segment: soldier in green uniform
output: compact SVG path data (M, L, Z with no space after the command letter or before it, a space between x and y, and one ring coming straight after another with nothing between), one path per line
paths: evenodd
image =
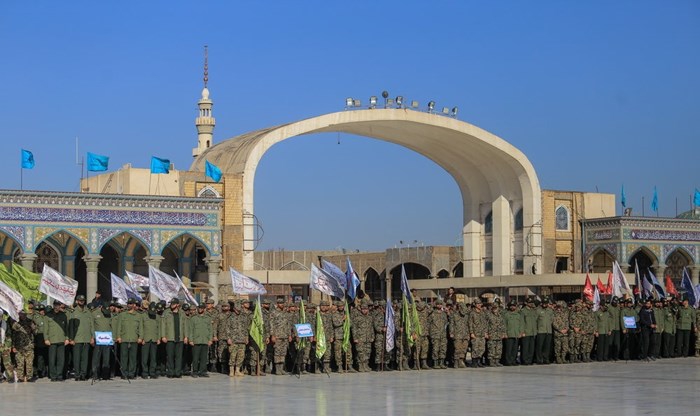
M110 378L110 352L113 346L105 345L94 345L92 356L92 379L102 378L106 380ZM92 308L91 313L93 330L96 332L112 332L112 313L109 306L98 306L91 304Z
M70 343L73 347L73 365L75 380L78 381L87 379L88 373L88 361L90 350L90 345L94 343L94 333L92 313L86 306L86 299L84 295L78 295L76 298L77 305L70 315L69 324L69 333Z
M611 331L610 323L611 319L606 302L601 299L599 309L593 313L595 321L595 330L594 335L597 341L596 348L596 355L597 361L608 361L609 357L609 338Z
M525 325L523 315L517 310L518 306L516 300L511 300L508 305L508 310L504 313L503 317L506 330L506 338L504 348L504 364L507 366L512 366L517 365L518 344L518 340L524 336L525 332Z
M56 299L53 304L53 310L47 316L45 338L44 342L49 348L49 376L52 381L63 381L64 377L65 351L65 346L69 344L68 329L68 318L64 310L64 305Z
M700 357L700 331L698 331L697 326L700 326L700 308L696 309L696 327L695 338L695 342L694 349L695 347L695 352L694 356L696 357Z
M241 369L244 362L246 346L249 342L249 331L250 325L246 316L242 312L242 306L240 300L234 303L233 309L226 323L229 327L226 332L229 336L227 343L229 346L229 364L230 370L229 375L232 377L239 377L244 375Z
M216 371L217 365L220 361L218 353L218 345L216 336L217 332L217 326L218 315L222 312L216 307L214 299L210 298L206 300L206 313L210 316L214 337L212 344L209 346L208 357L208 371Z
M676 337L677 308L667 299L664 303L664 331L662 334L663 351L662 356L665 358L670 358L675 357Z
M488 366L502 367L501 360L503 349L503 343L506 336L505 324L503 318L503 314L501 306L500 298L496 298L496 299L490 308L490 312L487 313L487 318L489 339L487 341L487 348Z
M486 313L483 309L483 305L480 299L477 298L472 302L473 308L470 315L469 322L470 339L472 347L472 359L471 366L475 368L485 366L482 362L486 349L486 341L489 337L488 328L488 323Z
M553 330L552 326L553 312L550 307L550 299L546 296L537 310L537 334L535 338L535 360L537 364L550 364L550 360Z
M678 309L677 316L676 347L676 357L687 357L689 353L691 332L697 333L696 314L694 310L689 305L688 297L684 297L681 301L681 305Z
M38 378L42 378L47 375L48 349L44 342L44 335L46 319L45 314L45 306L37 302L34 306L34 312L31 316L32 321L36 324L36 330L34 338L34 352L36 364L35 371L35 376Z
M466 353L467 351L470 337L469 324L469 317L467 305L464 303L458 303L457 308L454 312L449 315L449 321L448 326L449 332L449 336L453 341L454 348L452 360L454 368L465 368Z
M637 331L639 327L639 317L633 306L633 299L624 299L624 305L621 310L621 315L622 347L621 346L622 354L622 359L629 360L630 356L634 356L634 351L636 347L636 343ZM634 319L636 328L627 328L624 324L626 316L629 320Z
M141 314L143 332L141 350L141 377L145 379L149 378L154 379L158 378L156 367L157 348L160 343L160 320L157 314L157 306L155 302L152 302L148 305L147 312Z
M609 358L614 361L617 361L620 356L621 340L621 310L620 299L617 297L613 297L608 309L611 319L611 333L609 339L610 344L609 347Z
M356 315L353 320L352 331L352 339L356 347L358 366L359 372L366 372L370 371L369 366L369 362L371 351L372 342L374 341L374 333L372 316L369 313L369 300L363 299L361 302L360 313Z
M521 364L526 365L532 365L534 357L535 347L535 337L537 333L537 312L535 309L535 299L531 297L527 299L526 307L522 308L520 312L523 318L524 324L524 335L521 339L522 344L521 351Z
M192 354L193 358L192 367L192 377L208 377L207 370L209 348L213 342L213 332L212 319L210 314L206 313L206 304L201 304L197 306L197 314L191 317L189 321L189 342L192 347Z
M656 326L651 336L653 341L651 343L652 347L649 353L650 357L654 360L661 357L662 337L665 327L664 309L662 300L657 298L654 302L653 311L656 323Z
M115 332L114 336L116 341L120 346L120 362L122 378L127 378L132 379L136 377L137 361L137 353L138 345L142 342L143 332L143 321L139 313L136 311L137 303L135 299L130 298L127 302L127 312L120 314L116 322Z
M35 381L33 374L34 348L34 335L36 331L36 324L27 315L24 311L20 311L18 322L13 323L12 328L13 335L12 336L13 347L15 352L17 378L25 382L30 381Z
M556 363L561 364L565 363L567 359L566 357L569 350L569 343L568 338L570 326L569 312L564 301L558 301L556 304L552 322L554 338L554 352Z
M161 342L165 344L166 354L166 375L170 378L181 378L183 366L183 351L184 343L188 341L187 327L185 314L180 311L179 299L173 298L170 303L170 308L163 313L160 324L160 330Z

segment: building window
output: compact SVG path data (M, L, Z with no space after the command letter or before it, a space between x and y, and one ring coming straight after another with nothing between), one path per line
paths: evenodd
M489 234L493 232L493 218L492 211L487 214L487 215L485 219L485 234Z
M567 273L569 270L568 263L569 265L569 258L567 257L557 257L557 259L555 273L559 274L560 273Z
M517 212L514 219L514 227L515 231L522 231L523 229L523 210L522 208L517 211Z
M556 231L570 231L570 222L569 213L568 209L564 206L560 206L555 210L556 222Z
M493 263L494 262L486 260L488 261L485 261L485 271L487 271L489 272L493 270Z
M522 274L523 272L524 267L524 263L523 259L516 259L515 262L515 270L516 274Z

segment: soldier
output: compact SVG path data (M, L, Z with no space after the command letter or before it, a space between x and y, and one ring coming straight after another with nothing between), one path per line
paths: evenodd
M444 361L446 354L446 349L447 345L446 341L448 317L444 308L444 304L442 300L436 300L433 310L428 319L427 330L432 350L433 369L445 369L446 368Z
M210 298L206 302L206 313L210 316L214 337L212 344L209 348L208 353L208 367L209 371L215 371L217 365L219 361L218 348L218 344L216 336L217 332L217 327L216 329L218 315L221 313L216 307L215 304L214 299Z
M512 366L517 365L518 340L524 336L525 332L525 325L523 315L517 310L518 306L516 300L511 300L508 305L508 310L504 313L503 318L506 330L506 335L504 357L504 364L507 366Z
M44 342L44 334L46 321L44 305L37 303L34 307L34 312L31 317L36 326L36 331L34 339L34 354L36 358L36 367L35 376L38 378L42 378L47 375L48 349Z
M157 379L158 377L156 370L156 366L157 348L160 343L160 327L160 320L157 314L157 304L152 302L148 306L147 313L141 314L143 333L141 351L141 377L145 379Z
M358 370L361 372L366 372L370 371L369 364L372 343L374 340L374 333L372 316L369 315L369 305L370 303L368 299L363 299L361 302L361 306L360 313L355 316L353 320L352 331L352 336L353 342L356 346L358 366Z
M675 343L676 337L677 308L670 303L667 299L664 303L664 322L663 324L664 330L662 334L663 350L663 358L671 358L675 356L676 342Z
M131 298L127 302L127 312L120 314L116 322L115 333L116 341L120 346L120 362L122 379L132 379L136 377L137 361L137 353L138 345L142 342L143 332L143 321L140 315L136 310L137 303L135 299Z
M19 311L19 321L12 324L12 337L13 347L15 351L17 377L24 382L35 381L33 374L34 346L34 335L36 331L36 324L30 319L24 311Z
M332 353L332 346L335 340L335 334L333 328L332 315L330 311L330 302L326 300L322 300L320 303L320 312L323 328L317 328L317 331L324 331L327 348L320 360L321 368L321 372L328 371L330 370L330 365Z
M505 322L504 324L503 315L500 298L497 298L491 306L491 311L487 314L488 330L489 338L487 342L487 348L488 366L502 367L501 360L503 349L503 343L506 337Z
M622 334L622 359L629 360L631 354L636 347L636 331L638 327L639 316L633 307L633 300L630 298L624 300L624 305L621 310ZM633 318L635 321L635 328L629 328L624 324L625 318Z
M524 336L520 339L522 340L521 355L521 364L526 365L532 365L534 357L535 345L535 337L537 333L537 312L535 309L535 299L531 297L527 299L526 306L520 310L524 323Z
M192 363L192 345L190 345L189 339L183 343L182 374L187 376L191 375ZM195 314L195 308L191 306L188 302L184 302L181 308L184 315L185 325L186 331L189 335L190 321L191 317Z
M374 341L373 345L375 353L374 357L375 371L381 371L385 369L387 362L388 355L386 352L386 333L387 327L385 321L385 311L386 303L383 299L379 301L375 302L375 307L372 312L372 322L374 334Z
M226 323L230 327L225 331L229 336L227 343L229 346L229 377L240 377L244 375L241 370L245 357L246 346L249 342L249 332L250 324L246 315L242 314L242 305L239 300L234 303L233 309Z
M0 360L5 369L6 376L8 383L13 383L15 379L14 367L11 358L11 354L13 346L11 327L12 326L8 323L9 317L6 312L0 310ZM2 373L0 373L0 382L2 379Z
M665 322L663 302L659 299L656 299L653 304L653 310L657 324L657 325L652 334L652 340L651 345L653 345L653 349L650 350L650 357L654 360L661 357L662 340L662 336L665 328Z
M218 362L219 372L227 374L229 369L225 368L228 366L228 345L227 341L230 337L227 332L229 328L227 322L230 317L231 311L231 307L228 301L223 300L219 302L220 312L218 313L214 322L213 328L215 336L214 340L216 344L216 355Z
M695 351L694 357L700 357L700 333L697 328L697 326L700 326L700 308L696 309L696 326L695 343L694 347Z
M90 345L94 343L94 333L92 313L86 306L86 299L84 295L78 295L76 298L77 306L70 315L69 324L69 333L70 343L73 347L73 365L75 381L87 380L88 372L88 360L90 349Z
M183 351L184 343L188 341L187 327L185 314L180 311L179 299L173 298L170 303L170 309L163 314L160 325L160 330L161 342L165 344L166 356L166 373L168 378L181 378L183 365Z
M541 307L537 311L537 334L535 338L535 360L537 364L550 364L550 360L552 340L552 328L553 310L549 307L550 303L550 299L546 297L542 300Z
M565 363L567 359L566 356L569 351L569 342L568 340L570 324L569 317L569 312L564 301L558 301L556 304L552 322L554 338L554 350L556 363L561 364Z
M425 302L414 297L414 301L416 302L416 310L418 314L418 320L422 330L420 334L417 335L415 342L415 353L417 359L415 365L417 369L420 364L420 369L428 369L427 362L429 347L429 341L428 332L429 326L428 324L429 318L432 312L431 308L427 307Z
M472 359L471 366L475 368L484 366L482 361L485 351L486 342L489 338L487 317L482 308L482 303L480 299L476 298L473 302L473 308L469 320L469 325L470 337L472 348Z
M102 378L106 380L110 379L110 351L112 347L108 345L94 345L92 356L92 379ZM91 313L93 330L96 332L112 332L112 321L111 317L112 313L108 306L96 306L91 303L92 308Z
M466 368L465 361L470 337L469 322L469 315L467 309L467 305L464 303L458 303L456 311L450 314L448 326L449 330L449 336L453 341L454 348L452 361L454 368Z
M316 339L314 335L299 344L303 344L303 348L301 350L301 373L314 372L315 354L315 345ZM316 305L310 301L306 306L305 313L306 321L311 327L313 334L317 333L315 314Z
M207 373L208 356L209 348L212 344L213 336L213 332L212 319L210 314L206 312L207 304L201 304L197 306L197 314L191 317L189 321L189 342L192 347L193 364L192 367L192 377L209 377Z
M270 347L272 353L269 358L269 364L271 368L274 364L275 375L285 375L285 361L289 347L289 343L292 338L292 328L289 316L285 311L285 300L280 298L276 300L275 308L270 311L268 320L270 339L269 337Z
M691 332L698 333L697 329L695 311L689 307L689 302L687 297L684 297L681 302L681 305L677 313L676 350L676 357L687 357L689 352L690 344L690 336Z
M609 357L609 337L611 333L610 325L611 319L606 302L602 299L598 310L594 312L594 316L596 324L594 335L597 341L596 348L597 361L608 361Z
M68 329L68 319L66 314L63 310L64 306L60 301L55 300L53 304L53 309L50 314L47 314L47 322L44 342L49 348L49 376L52 381L64 381L65 346L69 344Z
M344 332L346 316L344 308L345 308L345 302L341 301L336 301L335 304L336 310L332 312L330 318L332 326L333 336L334 340L332 344L333 358L336 364L338 373L344 373L346 369L352 369L352 349L348 346L347 351L343 351Z
M622 322L621 315L621 308L618 297L613 297L611 301L610 306L608 309L611 319L611 333L609 339L609 358L616 362L620 355Z
M269 323L270 307L271 303L269 299L264 299L261 303L262 306L261 313L263 320L263 344L262 351L258 351L258 347L256 343L251 343L255 353L255 360L251 362L251 368L259 366L260 371L259 372L260 375L271 374L273 362L267 363L268 354L273 354L273 348L270 344L270 327ZM255 374L258 374L257 370Z
M645 300L643 309L639 311L639 321L641 329L640 338L640 359L648 361L650 360L648 354L651 335L656 326L655 317L652 308L651 298Z
M591 362L591 356L594 340L595 339L594 334L596 330L596 321L592 309L593 304L591 301L587 301L583 307L581 312L582 318L581 334L582 333L581 347L582 361L585 362Z

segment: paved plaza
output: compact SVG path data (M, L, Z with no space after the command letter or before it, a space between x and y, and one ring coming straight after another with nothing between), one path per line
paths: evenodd
M489 368L484 369L438 370L339 375L304 375L299 379L293 376L246 377L236 380L216 373L207 379L183 379L134 380L130 384L122 380L94 383L69 381L58 384L42 380L35 383L0 384L0 415L92 415L105 413L119 415L176 414L220 415L230 413L230 409L250 415L282 415L286 414L313 415L444 415L448 414L529 415L697 415L700 407L700 359L688 358L650 362L628 362Z

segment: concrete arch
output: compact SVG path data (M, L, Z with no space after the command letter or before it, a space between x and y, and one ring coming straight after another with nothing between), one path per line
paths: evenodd
M632 265L634 264L633 259L638 253L642 253L650 259L653 267L657 267L659 264L659 260L657 255L646 246L641 246L629 255L627 261L628 264Z
M32 252L36 251L37 247L43 242L45 242L50 239L54 241L54 247L60 247L59 253L63 255L73 255L77 251L79 247L82 247L85 253L89 253L89 244L77 235L65 229L57 229L57 230L45 236L40 240L34 242L34 246L32 248ZM59 233L64 233L70 237L65 246L57 246L57 240L53 237Z
M125 235L129 237L129 239L126 243L124 247L119 246L115 244L112 244L113 248L118 249L118 251L123 251L124 256L133 256L133 252L136 250L136 246L139 244L143 246L147 253L147 255L150 255L150 251L149 246L143 239L128 231L124 231L115 235L104 242L99 246L97 251L100 252L104 246L108 244L120 236Z
M15 237L10 234L0 230L0 234L4 237L2 240L2 247L0 251L4 256L12 256L18 247L21 253L23 253L23 246Z
M480 241L481 233L479 209L482 204L493 205L495 219L499 223L494 241L494 274L512 274L510 239L510 203L523 207L523 224L530 237L526 243L524 270L541 270L541 190L535 170L523 153L504 140L471 124L448 117L405 109L371 109L337 112L244 134L211 147L195 159L191 171L204 171L205 159L215 164L228 175L239 175L243 182L241 210L244 215L242 264L244 269L253 269L253 226L245 222L245 216L254 213L254 182L256 169L265 153L275 144L293 137L325 132L340 132L382 140L403 146L428 158L444 169L455 179L462 196L465 276L478 276L482 274Z
M689 253L687 249L685 247L679 246L670 251L663 260L664 263L668 263L668 259L675 253L678 252L688 263L690 265L694 264L695 262L693 255Z
M163 251L167 246L178 238L184 236L192 239L197 241L207 252L207 256L211 256L212 251L210 247L198 237L188 232L183 232L174 236L162 244L161 255ZM177 247L184 252L184 247ZM188 244L185 242L185 246Z

